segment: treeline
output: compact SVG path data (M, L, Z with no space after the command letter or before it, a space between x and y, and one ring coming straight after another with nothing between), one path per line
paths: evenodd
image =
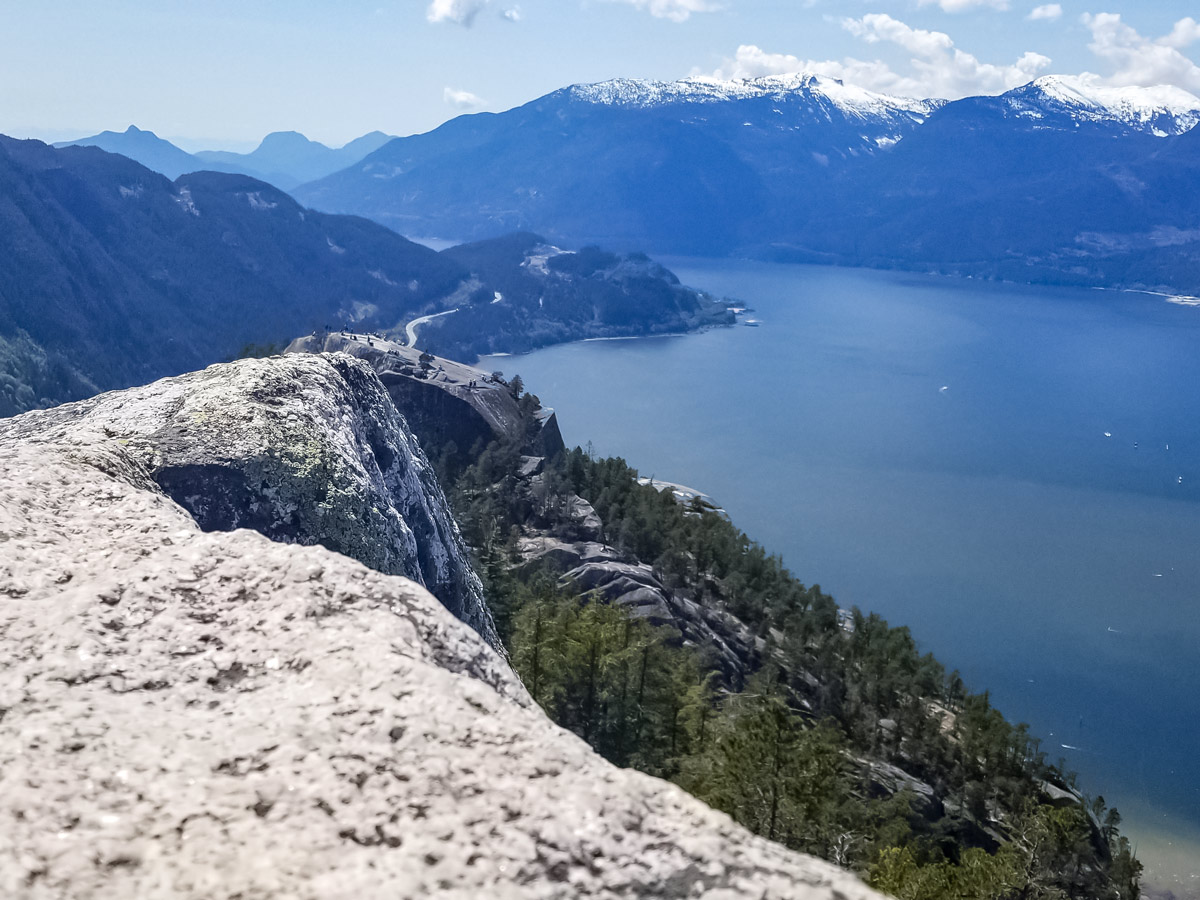
M464 533L477 551L489 598L515 666L536 701L559 723L575 732L613 762L669 779L759 834L860 871L873 885L904 900L1000 900L1032 898L1128 900L1137 896L1141 867L1119 829L1120 815L1102 802L1073 798L1074 776L1047 758L1024 725L1015 726L929 654L921 654L909 631L858 610L842 611L819 587L804 585L721 514L697 501L685 507L670 493L637 483L637 473L620 459L598 459L578 448L551 462L533 486L518 476L519 442L473 448L470 464L457 466L452 494ZM570 527L553 518L576 494L590 502L604 524L604 541L630 558L652 563L658 577L677 595L736 616L761 638L761 667L744 679L718 672L712 647L682 642L679 631L634 617L624 608L597 601L551 574L520 564L520 536Z

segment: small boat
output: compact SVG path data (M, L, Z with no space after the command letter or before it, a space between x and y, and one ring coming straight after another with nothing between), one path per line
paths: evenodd
M749 327L756 327L761 324L760 320L754 319L746 319L742 324Z

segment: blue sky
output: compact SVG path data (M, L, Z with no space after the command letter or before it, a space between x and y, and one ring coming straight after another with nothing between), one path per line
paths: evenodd
M269 131L294 129L335 146L373 129L402 134L424 131L463 111L508 109L569 83L624 77L671 79L696 74L746 77L800 69L815 70L884 92L951 97L1000 91L1045 73L1088 74L1112 84L1172 83L1200 96L1200 10L1191 2L988 0L421 0L159 0L155 3L124 1L40 0L35 4L8 3L0 18L0 132L58 140L136 124L195 149L205 146L250 147Z

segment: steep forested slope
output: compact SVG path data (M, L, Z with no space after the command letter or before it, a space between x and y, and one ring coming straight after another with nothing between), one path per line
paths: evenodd
M638 481L636 472L619 459L596 459L578 448L555 459L531 459L517 429L465 456L450 445L437 456L467 540L475 546L496 622L531 695L555 718L615 762L669 778L760 834L858 870L884 891L906 900L993 900L1019 898L1118 900L1137 896L1141 867L1120 828L1120 813L1082 793L1062 762L1050 759L1024 725L1012 725L983 694L972 692L930 654L922 654L911 632L858 609L843 610L819 587L805 585L711 505ZM539 400L526 393L518 401L533 433Z
M422 314L457 310L420 335L421 344L435 338L444 354L521 350L541 344L601 335L677 331L730 319L722 305L681 286L672 274L644 257L613 257L594 249L582 255L547 247L534 235L517 235L439 254L366 219L312 212L273 187L245 176L198 172L171 181L128 159L93 148L53 149L38 142L0 138L0 361L0 416L196 368L240 353L250 344L260 350L328 326L404 334L405 323ZM548 267L530 260L550 256Z
M81 396L94 389L116 387L194 368L236 353L245 343L286 340L339 317L393 323L459 284L468 274L454 262L366 220L325 215L304 210L286 194L244 176L197 173L172 182L130 160L92 148L52 149L41 143L0 139L0 320L5 383L0 392L0 414Z

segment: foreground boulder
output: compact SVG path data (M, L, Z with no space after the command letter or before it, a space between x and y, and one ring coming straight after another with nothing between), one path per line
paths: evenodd
M276 541L322 545L388 574L401 574L427 587L444 605L498 647L498 642L482 589L437 478L404 420L369 365L344 355L302 355L244 360L0 422L0 437L89 446L99 438L114 439L147 469L157 486L188 511L204 531L250 528Z
M27 422L0 432L0 754L0 896L22 898L410 898L733 897L863 900L874 895L846 873L758 838L664 782L610 765L539 712L498 654L421 587L319 547L274 543L251 531L207 532L151 476L153 461L132 438L39 433Z

